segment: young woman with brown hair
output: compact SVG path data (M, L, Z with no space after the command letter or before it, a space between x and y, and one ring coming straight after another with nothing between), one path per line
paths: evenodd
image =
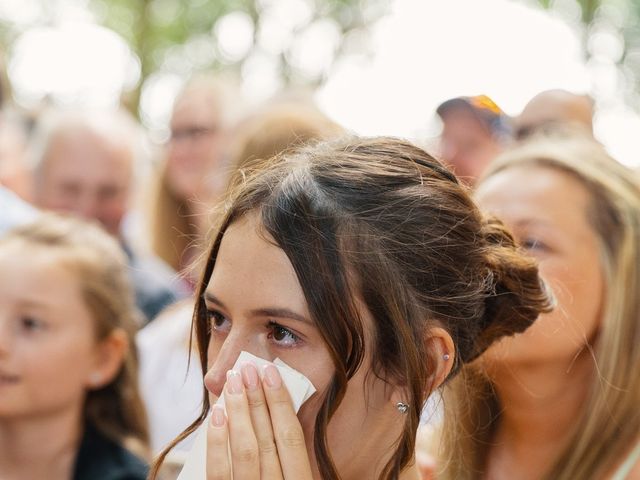
M177 442L203 422L216 399L224 394L227 414L215 405L208 428L208 479L246 478L325 479L418 479L413 459L415 438L421 407L430 393L499 338L525 330L549 304L547 293L538 276L536 262L519 254L509 233L498 222L483 217L456 178L426 152L402 140L353 138L310 147L275 159L240 178L227 201L198 286L194 319L195 335L206 384L202 414ZM278 358L305 375L317 390L295 415L277 370L270 364L260 374L251 363L230 371L242 349L271 361Z
M201 410L201 399L199 393L202 387L202 374L193 362L188 369L191 348L189 341L193 308L195 303L192 297L166 310L151 324L142 329L137 336L137 342L141 357L140 381L142 393L149 417L151 445L155 454L161 450L193 421L193 413ZM267 159L283 152L290 152L303 145L337 137L344 131L311 105L297 103L274 103L264 107L245 120L236 131L231 151L229 176L232 180L236 174L241 177L251 165L260 159ZM170 460L176 463L181 461L180 451L188 450L190 442L184 442L173 451ZM198 243L204 253L205 246L203 237Z

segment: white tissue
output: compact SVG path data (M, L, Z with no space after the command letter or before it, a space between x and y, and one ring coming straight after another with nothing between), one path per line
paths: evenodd
M179 475L177 480L206 480L207 434L207 426L210 420L209 415L193 434L195 438L192 448L187 454L185 463ZM310 381L304 375L287 365L279 359L275 359L273 363L278 369L283 381L289 392L296 414L304 402L309 399L316 390ZM253 362L259 370L270 361L257 357L246 351L242 351L233 366L233 370L239 371L244 362ZM220 395L216 403L224 408L224 395Z

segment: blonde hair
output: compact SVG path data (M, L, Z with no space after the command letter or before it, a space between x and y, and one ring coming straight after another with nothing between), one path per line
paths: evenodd
M592 384L565 450L559 453L554 465L544 478L558 480L572 480L578 478L600 478L616 467L640 431L640 320L640 190L631 171L611 158L601 145L587 137L538 137L500 156L485 174L484 179L510 168L533 166L555 169L571 176L580 182L591 197L587 218L599 240L601 261L607 287L598 337L589 347L595 366ZM444 471L443 479L478 479L485 466L488 446L493 432L500 418L500 403L489 379L478 364L465 367L465 373L453 381L446 395L447 410L443 435Z
M196 220L189 217L190 213L185 199L181 198L170 189L167 178L165 162L154 181L150 201L150 222L151 248L156 255L176 271L180 272L185 266L183 260L183 254L197 238L197 231Z
M33 223L18 227L6 233L0 240L0 245L12 242L20 242L31 248L45 249L60 256L60 261L78 276L83 297L93 316L96 338L101 341L118 328L127 333L129 345L133 345L133 339L138 313L135 306L133 293L128 277L126 256L117 242L97 225L81 220L57 214L43 214ZM139 391L137 373L138 362L135 348L131 348L125 357L118 373L110 383L98 389L88 391L84 406L84 418L104 435L121 444L127 443L142 451L147 447L149 437L145 411Z
M344 134L344 130L312 105L299 102L284 102L271 105L249 118L239 129L236 137L236 141L231 150L231 169L233 173L259 160L264 160L297 148L314 141L338 137Z

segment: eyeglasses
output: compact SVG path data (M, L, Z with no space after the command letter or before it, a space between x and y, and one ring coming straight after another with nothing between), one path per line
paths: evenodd
M169 141L171 143L178 143L181 141L186 141L191 142L196 141L206 136L212 135L218 132L219 128L215 126L210 127L206 126L189 126L184 128L172 129Z

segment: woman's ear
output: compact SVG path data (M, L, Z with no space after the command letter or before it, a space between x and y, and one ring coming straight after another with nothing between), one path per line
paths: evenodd
M453 367L455 358L455 346L451 335L444 329L440 327L433 327L428 330L425 340L426 344L426 350L434 353L433 357L435 361L434 369L432 375L433 380L432 385L434 390L443 384Z
M92 390L99 389L112 382L121 369L125 357L129 349L129 341L126 332L122 329L114 329L108 336L101 340L96 344L93 360L93 364L87 379L87 387Z
M425 337L426 351L434 353L429 357L436 360L429 380L431 384L424 386L431 389L430 394L441 385L442 385L453 368L455 355L455 346L452 338L446 330L440 327L431 327ZM391 402L402 412L406 404L407 398L406 386L398 385L393 388L390 397Z

